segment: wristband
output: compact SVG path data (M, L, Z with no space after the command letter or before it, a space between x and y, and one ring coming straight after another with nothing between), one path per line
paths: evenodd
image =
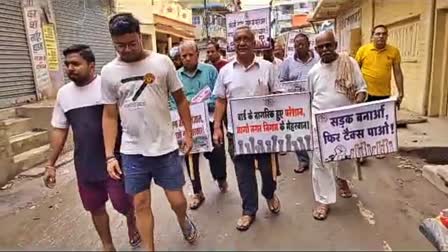
M108 163L113 160L116 160L116 157L114 156L108 156L110 157L106 157L106 163Z

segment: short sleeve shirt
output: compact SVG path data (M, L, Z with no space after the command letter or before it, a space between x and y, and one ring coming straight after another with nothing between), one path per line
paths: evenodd
M401 57L398 49L390 45L386 45L385 48L380 50L376 49L372 42L363 46L358 51L356 55L356 60L361 67L361 70L365 80L366 80L369 94L375 96L391 96L391 77L393 65L401 62Z
M236 60L230 62L222 68L218 76L213 93L219 98L224 98L226 99L259 96L266 95L278 90L279 80L273 64L267 61L257 57L255 57L254 62L246 68ZM231 113L227 113L228 119L228 132L233 133L233 127L231 117ZM227 112L231 110L228 102Z
M74 143L74 160L77 177L80 182L92 182L103 181L107 179L106 164L102 126L103 101L101 91L101 77L97 76L92 82L85 86L80 87L71 82L63 86L58 92L51 123L54 128L61 128L66 129L71 127L73 131Z
M102 88L103 98L106 104L118 104L122 128L123 131L122 136L121 153L131 155L156 156L160 156L176 150L178 146L174 133L171 121L168 102L169 94L182 88L172 61L167 56L153 52L150 52L146 58L137 62L128 63L122 61L117 58L103 67L102 72Z

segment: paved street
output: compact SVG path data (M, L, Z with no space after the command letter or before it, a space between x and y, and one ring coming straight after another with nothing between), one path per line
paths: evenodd
M384 160L372 160L363 168L365 180L361 182L354 180L355 197L351 199L339 199L333 208L327 221L319 222L312 219L311 212L313 201L310 172L298 176L292 170L296 163L295 156L290 154L280 159L283 174L279 179L279 196L282 201L282 213L278 216L272 216L268 213L264 199L260 198L260 208L257 220L249 231L240 234L235 228L235 223L241 212L240 201L234 174L233 166L228 166L230 190L227 194L220 194L217 187L213 184L206 162L202 159L203 182L207 199L200 209L191 213L200 230L200 237L196 245L190 246L182 240L180 232L162 191L158 187L153 188L153 207L156 220L156 249L163 250L410 250L435 250L418 231L418 224L422 218L432 216L445 206L446 197L421 177L418 170L398 168L399 162L405 162L403 157L392 156ZM83 250L102 249L88 214L83 210L78 194L72 163L58 169L58 185L53 191L43 188L40 178L16 182L11 189L0 192L0 249L46 249ZM110 210L113 235L117 248L121 250L128 250L125 219L114 212ZM414 159L411 163L419 167L419 161ZM190 193L190 184L185 189Z

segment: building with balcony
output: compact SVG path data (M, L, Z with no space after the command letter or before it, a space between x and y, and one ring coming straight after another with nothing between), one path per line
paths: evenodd
M141 30L145 49L153 50L166 55L173 45L185 39L195 39L194 31L195 27L192 23L192 10L176 1L156 0L116 0L116 12L129 12L134 14L138 18L141 23Z

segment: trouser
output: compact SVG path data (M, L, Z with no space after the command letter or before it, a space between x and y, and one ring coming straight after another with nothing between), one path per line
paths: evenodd
M273 199L277 184L273 178L271 162L271 154L240 155L236 156L234 154L234 148L233 135L228 133L229 149L229 153L233 161L234 165L240 194L242 201L243 215L255 216L258 209L258 188L255 171L255 159L258 163L258 169L260 170L262 181L262 195L268 200Z
M336 177L341 179L348 180L352 178L354 174L355 170L355 160L346 160L333 162L329 163L325 163L321 162L320 156L316 150L314 150L312 160L313 160L312 169L312 182L315 199L318 202L322 204L332 204L336 202L337 187L335 179Z
M211 172L213 179L219 181L226 180L227 176L226 170L226 166L225 145L223 144L221 145L214 145L213 151L211 152L204 153L204 157L208 159ZM189 166L188 157L186 157L186 162L188 174L192 183L193 189L194 194L202 193L202 187L199 168L199 160L200 154L198 153L192 155L193 162L193 166L194 180L191 180L190 168ZM214 131L213 127L213 123L211 123L210 126L211 132L212 136Z
M298 151L296 153L299 163L299 166L304 167L309 167L310 161L310 160L309 156L308 151L302 150Z

